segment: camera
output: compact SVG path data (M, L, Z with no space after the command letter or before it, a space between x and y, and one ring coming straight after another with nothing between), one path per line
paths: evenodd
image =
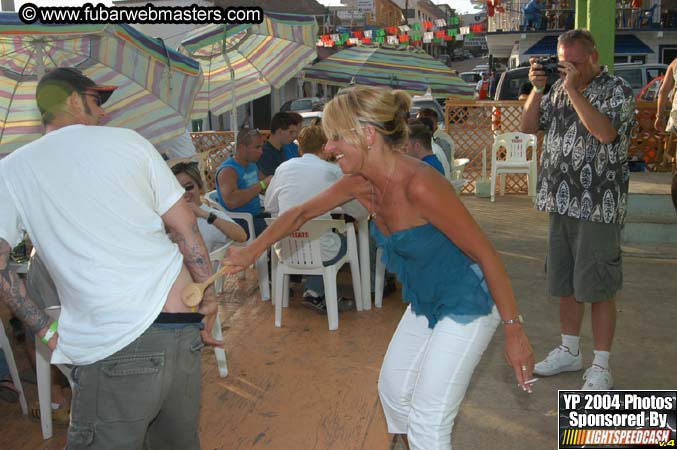
M551 56L539 58L536 62L542 66L542 70L545 72L546 76L550 76L554 74L557 75L559 74L559 63L557 55L551 55Z

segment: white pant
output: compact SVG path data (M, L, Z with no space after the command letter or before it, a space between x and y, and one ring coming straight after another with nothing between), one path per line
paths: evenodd
M451 429L474 370L489 343L500 320L496 307L487 315L466 324L460 324L449 318L441 319L431 331L426 317L413 315L410 305L405 312L390 343L382 366L378 385L379 395L386 419L389 433L407 434L411 450L451 449Z

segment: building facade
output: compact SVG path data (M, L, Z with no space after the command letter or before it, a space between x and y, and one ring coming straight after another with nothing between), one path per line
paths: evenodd
M527 61L532 56L545 56L556 53L556 39L561 33L574 27L575 0L560 0L556 2L545 0L543 14L535 21L525 16L523 9L528 0L501 0L505 12L495 12L493 17L488 18L487 42L489 53L498 58L509 58L509 66L514 67ZM632 62L669 64L677 55L677 0L643 0L641 8L632 8L630 2L623 0L618 0L616 10L616 30L614 56L614 63Z

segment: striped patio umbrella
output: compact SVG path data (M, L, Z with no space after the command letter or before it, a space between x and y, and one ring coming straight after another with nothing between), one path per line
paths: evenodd
M271 87L280 88L306 66L314 60L316 55L315 45L318 28L314 16L265 12L263 22L259 24L212 24L193 31L182 43L178 50L200 62L206 80L195 102L192 117L196 119L206 117L209 111L217 116L271 92Z
M452 74L449 68L426 53L420 50L386 48L386 47L359 46L340 51L304 70L306 80L343 87L353 84L390 87L405 90L414 95L421 95L430 89L434 98L444 98L452 96L464 98L473 98L474 87L466 83L460 78Z
M105 105L106 114L103 125L132 128L155 144L184 133L194 101L203 79L199 65L196 61L164 47L162 41L149 37L127 25L76 24L72 25L23 24L16 13L1 13L0 18L0 142L0 155L8 153L42 135L43 131L40 114L35 101L35 90L38 79L46 72L57 67L76 67L98 84L119 86Z

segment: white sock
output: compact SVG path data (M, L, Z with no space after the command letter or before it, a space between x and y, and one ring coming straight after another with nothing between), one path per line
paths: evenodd
M568 348L570 353L575 356L579 354L579 347L580 337L578 336L566 335L562 334L562 345Z
M609 371L609 362L610 352L606 351L602 351L594 350L594 355L593 364L601 367Z

